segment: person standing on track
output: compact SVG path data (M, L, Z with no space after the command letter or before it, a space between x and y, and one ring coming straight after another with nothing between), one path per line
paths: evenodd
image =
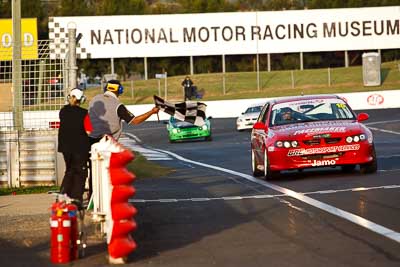
M123 92L123 87L118 80L109 80L104 88L104 93L95 96L91 101L89 105L89 115L93 126L93 130L89 135L91 144L98 142L105 134L112 135L117 141L122 133L122 119L128 124L139 124L145 121L152 115L158 113L159 109L160 108L154 107L149 111L139 116L134 116L119 99L119 97Z
M118 140L122 132L122 119L128 124L139 124L145 121L152 115L158 113L159 109L160 108L154 107L149 111L139 116L135 116L127 109L125 105L120 102L119 97L123 92L123 87L118 80L109 80L104 88L104 93L97 95L90 101L89 108L89 115L93 126L93 130L89 135L90 146L102 139L104 135L111 135L116 140ZM92 172L90 172L89 185L89 197L92 193Z
M59 112L60 124L58 135L58 151L62 153L65 161L66 168L60 191L64 194L71 198L80 200L82 203L85 184L88 173L87 169L89 157L90 146L88 134L92 131L92 126L88 115L88 111L80 106L85 100L85 97L80 89L72 89L68 97L68 104L63 107Z
M186 76L184 80L183 80L181 84L184 90L184 101L189 100L191 100L192 94L193 81L191 80L189 76Z

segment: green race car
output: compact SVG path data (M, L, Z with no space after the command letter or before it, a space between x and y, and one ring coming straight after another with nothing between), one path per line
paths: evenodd
M211 126L210 121L211 117L209 117L205 120L205 124L201 126L197 126L188 122L178 120L171 116L169 120L167 123L166 121L169 138L169 140L172 144L172 142L191 139L203 139L207 141L211 141L212 139L211 130Z

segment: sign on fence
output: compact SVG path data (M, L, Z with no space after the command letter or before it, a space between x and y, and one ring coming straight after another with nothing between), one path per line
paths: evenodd
M194 56L211 55L285 53L354 50L387 49L396 49L400 47L400 29L399 22L400 10L399 6L382 7L327 9L272 11L212 13L192 14L145 15L108 16L54 17L49 18L49 36L54 42L54 52L62 54L66 51L56 43L66 37L67 27L70 22L75 22L77 29L77 33L82 33L82 39L76 53L81 58L171 57L180 56Z
M27 18L21 20L21 33L22 49L21 47L22 55L22 59L38 59L38 43L37 18ZM0 61L12 60L12 48L13 44L12 27L12 19L0 19L0 49L3 53L0 53Z
M155 74L155 78L157 79L161 79L166 78L166 74Z

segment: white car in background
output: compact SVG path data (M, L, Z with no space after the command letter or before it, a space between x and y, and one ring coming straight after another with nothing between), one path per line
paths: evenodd
M253 126L257 120L258 117L261 111L261 110L265 103L256 103L251 105L247 108L245 112L241 113L241 115L237 118L236 123L236 127L238 131L242 131L246 129L252 129Z

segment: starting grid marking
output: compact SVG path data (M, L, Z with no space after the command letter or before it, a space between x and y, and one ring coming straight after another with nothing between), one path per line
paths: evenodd
M138 199L130 199L129 202L132 203L167 203L188 202L196 202L219 201L234 201L238 200L259 199L265 199L281 197L287 197L291 195L285 194L260 194L262 195L238 196L217 197L211 198L193 198L171 199L156 199L152 200ZM362 187L333 190L327 190L308 192L300 193L306 195L327 194L331 194L345 192L356 192L373 190L382 189L395 189L400 188L400 185L388 185L386 186Z
M118 140L122 145L132 150L136 151L145 157L147 160L154 161L172 160L171 156L165 153L153 150L147 149L137 144L136 138L131 137L135 140L133 140L129 137L122 137ZM128 133L123 133L126 135L130 136L130 134Z

